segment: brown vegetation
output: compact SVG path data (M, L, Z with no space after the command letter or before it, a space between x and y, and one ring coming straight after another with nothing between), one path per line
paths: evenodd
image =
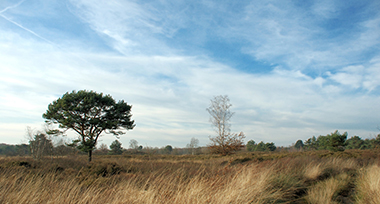
M87 162L85 157L72 157L50 158L38 161L25 157L0 157L0 203L380 203L380 169L378 161L380 152L364 150L339 152L318 151L289 153L269 153L239 154L226 157L206 155L200 156L189 155L183 156L160 155L108 156L96 156L91 164Z

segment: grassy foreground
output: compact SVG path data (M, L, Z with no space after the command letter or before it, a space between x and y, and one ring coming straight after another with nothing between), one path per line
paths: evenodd
M334 153L324 151L291 153L269 153L239 154L227 157L211 156L161 156L157 155L119 156L97 156L90 165L85 157L46 158L41 161L34 161L30 158L8 157L0 158L0 203L100 203L219 203L313 203L317 204L342 203L380 203L380 151L349 151Z

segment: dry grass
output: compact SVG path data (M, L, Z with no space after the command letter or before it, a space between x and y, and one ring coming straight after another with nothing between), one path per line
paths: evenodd
M380 168L373 162L369 165L360 165L356 158L328 157L295 153L284 156L283 154L237 155L227 157L201 156L142 156L124 157L120 156L110 157L95 157L93 163L88 164L85 157L73 158L55 158L39 162L26 158L1 158L0 163L0 203L111 203L229 203L352 203L355 199L360 203L379 203L380 197Z
M309 204L320 204L322 203L327 204L332 204L341 203L339 202L334 201L337 197L338 196L338 192L346 187L349 181L348 175L344 173L336 177L327 179L328 180L322 181L313 186L308 190L308 194L306 198Z
M311 180L315 180L321 175L323 170L322 165L321 163L315 164L316 163L311 163L307 165L307 166L304 170L304 177L307 179Z
M357 181L357 189L358 193L356 199L357 197L357 203L362 204L376 204L380 203L380 167L377 165L371 165L370 167L364 168L360 171L360 175L358 180Z
M272 189L270 183L271 169L264 169L252 164L246 167L231 167L223 168L221 172L215 172L214 177L203 169L190 178L188 172L183 168L174 171L162 172L155 172L145 175L123 173L109 177L101 177L89 174L84 177L78 175L71 175L72 169L66 170L59 174L50 172L42 174L28 172L23 166L17 173L16 171L4 172L0 181L0 185L4 187L0 189L0 194L7 195L0 200L1 203L260 203L277 200L282 197L281 191Z

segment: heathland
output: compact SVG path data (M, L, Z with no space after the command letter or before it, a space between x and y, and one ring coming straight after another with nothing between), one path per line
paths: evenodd
M0 203L102 203L219 203L313 203L317 204L342 203L380 203L380 150L347 150L340 152L324 151L288 152L242 152L227 156L207 155L95 155L92 162L88 162L85 155L77 155L54 157L45 157L35 161L30 157L0 157Z

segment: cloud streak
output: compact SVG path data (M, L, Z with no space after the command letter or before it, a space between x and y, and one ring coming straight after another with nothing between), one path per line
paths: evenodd
M0 14L1 17L15 25L24 30L41 39L51 44L52 44L54 43L41 36L29 29L14 21L9 18L8 18L2 14Z
M25 0L23 0L18 3L14 5L10 6L7 7L2 10L0 10L0 14L2 14L6 12L7 10L16 8L17 7L22 4Z

